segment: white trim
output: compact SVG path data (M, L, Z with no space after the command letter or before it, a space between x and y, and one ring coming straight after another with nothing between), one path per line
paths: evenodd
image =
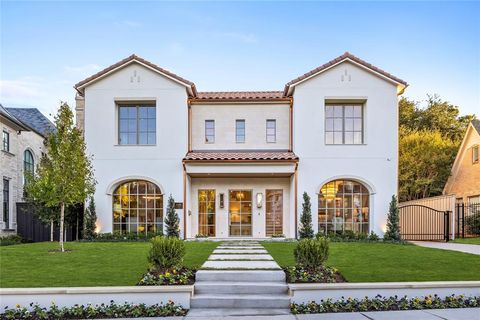
M294 87L308 80L337 66L342 63L346 62L350 62L355 65L360 67L365 70L393 84L395 84L404 88L406 87L405 85L386 76L378 72L359 63L353 60L348 57L347 57L343 59L334 64L319 71L309 76L304 79L300 80L289 85L288 92L287 90L287 95L291 95L293 90L294 90Z
M373 184L367 180L361 177L354 175L336 175L338 176L333 176L327 179L323 180L321 184L316 188L317 192L315 193L319 194L322 187L329 182L336 180L351 180L356 181L363 184L368 190L370 194L370 195L374 195L377 192Z
M153 183L160 188L162 195L165 195L165 190L162 185L158 181L150 177L133 175L131 176L125 176L121 178L119 178L111 182L107 187L104 194L112 196L113 192L120 184L135 180L142 180L147 181Z

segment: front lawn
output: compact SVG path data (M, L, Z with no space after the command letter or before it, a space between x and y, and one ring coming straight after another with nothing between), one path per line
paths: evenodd
M477 237L473 238L459 238L452 241L450 241L454 243L471 244L480 245L480 237Z
M66 242L65 249L73 251L64 253L49 252L49 249L58 249L58 243L44 242L40 243L24 244L0 247L0 287L52 287L75 286L111 286L134 285L139 281L142 275L148 269L147 254L150 246L150 242ZM191 268L197 268L202 265L219 242L185 242L187 251L184 261L185 266Z
M480 280L480 256L476 255L444 250L427 248L411 245L377 243L333 242L330 245L330 256L327 265L337 268L348 282L384 282L407 281L433 281ZM262 244L282 267L295 265L293 253L296 242L263 242Z

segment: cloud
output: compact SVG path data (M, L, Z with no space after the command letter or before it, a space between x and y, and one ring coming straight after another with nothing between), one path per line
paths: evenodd
M217 36L230 39L232 40L239 41L245 43L257 43L258 41L256 36L252 33L248 33L230 32L221 32L217 34Z
M30 78L25 78L18 80L0 80L0 100L8 100L15 99L19 97L23 97L27 99L37 98L45 96L41 88L41 83L40 79Z

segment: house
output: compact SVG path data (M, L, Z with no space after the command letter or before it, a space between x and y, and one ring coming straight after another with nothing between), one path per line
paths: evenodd
M194 83L137 56L133 55L76 84L76 115L78 127L83 130L88 151L92 155L97 185L95 196L98 217L97 232L155 232L162 229L169 195L175 199L175 206L180 217L182 234L187 239L200 234L216 238L242 237L263 238L281 234L295 239L302 210L302 193L307 192L311 196L314 230L323 232L349 230L356 232L383 234L390 200L397 193L398 141L398 96L408 87L406 82L362 60L347 52L335 59L287 83L282 91L216 92L198 92Z
M54 130L54 126L37 108L6 108L0 104L0 122L2 133L2 145L0 155L0 175L2 178L0 197L2 204L1 209L0 234L16 233L17 221L17 209L16 204L24 201L24 189L25 173L29 171L33 172L45 151L44 141L46 134Z
M480 120L476 119L471 121L467 129L452 167L451 172L443 191L443 194L454 194L456 198L456 203L466 203L471 204L476 203L480 203L480 165L479 158L480 136Z

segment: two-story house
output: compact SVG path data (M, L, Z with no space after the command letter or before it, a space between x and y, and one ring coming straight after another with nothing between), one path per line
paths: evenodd
M17 208L16 204L24 201L24 190L25 176L27 172L33 172L40 161L45 149L44 140L47 134L55 129L54 125L37 108L5 108L0 103L0 125L2 132L2 145L0 149L0 174L2 181L0 188L0 199L2 203L0 210L1 221L0 222L0 234L4 234L15 233L17 229Z
M162 230L168 196L174 197L181 222L182 235L192 239L198 234L219 238L237 237L262 238L283 234L290 239L296 237L302 206L302 193L307 192L312 199L313 226L316 231L333 231L352 230L356 232L383 234L390 200L397 191L398 142L397 131L398 115L397 102L408 83L346 52L341 56L287 83L283 91L221 92L198 92L195 84L143 59L133 55L76 84L76 102L77 124L84 132L88 150L93 156L93 163L98 184L95 196L98 217L97 228L100 232L142 232Z

